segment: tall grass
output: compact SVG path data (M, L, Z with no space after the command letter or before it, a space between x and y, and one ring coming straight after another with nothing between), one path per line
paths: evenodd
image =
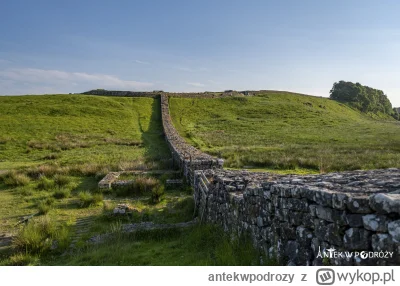
M151 194L152 190L160 184L159 180L153 177L147 176L139 176L135 178L135 179L132 183L127 185L118 187L115 191L116 195L119 196L135 196L140 195Z
M58 225L47 216L36 218L23 227L18 234L14 237L13 243L16 248L26 252L27 253L31 253L38 254L47 252L51 250L51 248L56 248L55 244L57 244L57 250L65 249L68 244L69 238L69 231L67 227Z
M18 172L14 170L8 172L7 173L2 175L1 177L4 183L5 184L9 186L15 187L20 186L25 186L29 184L30 182L30 178L23 173Z
M218 266L223 265L230 265L234 266L247 265L260 265L260 254L252 245L250 240L245 236L239 238L233 239L226 235L220 227L209 225L200 225L185 229L173 228L169 229L143 230L128 234L120 232L120 225L118 222L113 224L114 235L102 243L89 247L83 251L72 256L62 258L57 261L52 261L57 265L214 265ZM271 266L275 262L268 262Z
M87 207L99 205L103 201L103 197L102 194L93 194L87 191L82 191L84 192L80 192L78 195L80 202L80 206L83 208L87 208Z

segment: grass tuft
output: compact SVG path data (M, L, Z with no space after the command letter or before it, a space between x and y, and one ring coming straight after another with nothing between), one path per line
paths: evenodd
M50 179L45 176L41 176L38 181L37 188L37 189L42 190L47 190L45 191L53 190L55 187L54 181Z
M13 170L9 172L3 175L2 174L3 181L6 185L14 187L21 186L25 186L29 184L30 182L30 178L24 174L22 173L20 173L14 170Z
M54 245L56 240L59 248L67 246L69 238L69 232L66 226L57 226L55 222L51 220L48 216L43 216L31 221L24 227L20 231L14 239L13 243L16 248L24 251L27 253L40 254L49 251Z
M80 201L80 205L82 208L86 208L92 206L98 205L103 201L103 197L102 194L91 194L91 193L87 191L82 191L84 192L80 192L78 196Z
M49 197L49 198L39 201L37 205L38 210L40 215L44 215L48 213L51 209L55 201L53 197Z
M69 189L65 188L61 188L57 190L56 190L54 194L53 193L54 198L58 199L62 199L70 197L71 193L71 191Z

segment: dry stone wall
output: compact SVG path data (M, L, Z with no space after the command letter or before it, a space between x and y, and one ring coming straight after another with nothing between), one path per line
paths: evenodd
M386 170L359 171L310 176L276 176L238 171L211 170L196 172L195 198L201 220L221 225L225 231L236 234L247 232L251 234L255 245L271 259L277 259L279 263L293 265L400 265L400 169L388 169ZM335 249L337 257L331 257L327 249ZM341 257L340 254L346 256L346 252L353 253L351 257Z
M153 97L153 98L158 96L162 93L158 91L149 92L131 91L118 91L99 89L94 89L96 90L92 90L85 92L81 93L83 94L90 95L112 96L129 97Z
M161 95L161 106L162 120L165 137L168 145L171 151L174 164L182 170L186 179L192 184L194 179L194 171L196 170L219 169L223 167L223 160L204 153L185 142L185 141L178 133L174 127L172 121L169 111L169 101L167 95Z

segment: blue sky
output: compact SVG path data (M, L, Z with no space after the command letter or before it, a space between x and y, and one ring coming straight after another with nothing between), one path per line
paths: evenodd
M98 0L94 1L76 0L61 1L55 0L2 0L0 6L0 94L26 94L79 92L94 88L132 90L199 91L261 89L287 90L321 96L328 96L333 83L340 80L357 82L381 89L386 93L395 107L400 105L400 0L377 1L364 0L306 1L251 1L205 1L114 1Z

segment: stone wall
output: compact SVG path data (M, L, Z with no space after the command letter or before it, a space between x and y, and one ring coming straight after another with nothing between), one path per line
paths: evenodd
M221 225L225 231L236 234L246 232L250 233L255 245L271 259L277 259L280 264L297 265L400 265L400 169L395 169L346 172L307 176L275 176L264 173L252 173L241 171L207 170L195 172L195 198L200 220ZM353 257L319 257L318 252L333 248L338 252L353 252ZM372 257L374 252L385 254L384 258ZM367 259L363 259L362 255L369 255Z
M221 92L213 92L209 91L203 92L167 92L155 90L153 91L125 91L113 90L97 89L84 92L81 94L92 95L110 96L131 97L157 97L163 94L164 95L176 97L195 98L222 98L226 97L247 96L255 96L263 94L271 93L300 94L286 91L266 90L252 90L238 91L232 90Z
M158 96L162 93L158 91L149 92L129 91L118 91L99 89L94 89L96 90L92 90L85 92L81 93L83 94L90 95L112 96L131 97L153 97L153 98Z
M178 133L174 127L172 121L169 111L169 101L167 95L161 95L161 110L163 127L166 141L171 151L174 164L182 170L185 177L192 185L194 177L194 170L218 169L223 167L223 160L204 153L185 142L185 141Z

